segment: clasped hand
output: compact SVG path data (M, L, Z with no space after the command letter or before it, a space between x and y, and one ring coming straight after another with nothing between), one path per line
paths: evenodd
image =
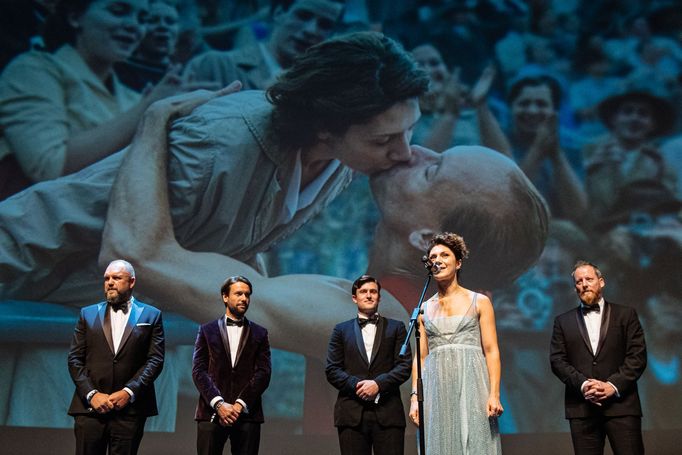
M356 385L356 395L360 398L364 400L369 401L374 400L379 392L379 388L377 383L373 380L360 380Z
M120 390L111 394L107 394L99 392L95 393L91 399L90 404L95 411L101 414L107 413L113 410L119 410L124 408L130 402L130 395L124 390Z
M595 379L589 379L583 388L582 392L585 399L590 402L599 406L601 406L603 402L615 394L615 390L613 386L607 382L600 381Z
M236 422L240 415L243 408L241 404L237 402L236 404L223 403L223 405L218 408L217 412L219 419L219 423L223 426L232 426Z

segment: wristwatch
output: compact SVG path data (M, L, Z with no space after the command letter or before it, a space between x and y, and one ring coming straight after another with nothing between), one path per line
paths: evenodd
M217 412L218 411L220 407L224 404L224 400L220 400L215 404L214 408Z

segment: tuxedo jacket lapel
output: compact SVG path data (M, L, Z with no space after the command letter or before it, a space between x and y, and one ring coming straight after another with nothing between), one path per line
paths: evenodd
M250 334L250 326L249 322L245 318L241 334L239 345L237 349L237 353L235 359L235 365L238 364L239 360Z
M352 324L353 330L357 347L358 350L362 359L369 365L369 359L368 359L362 335L362 331L356 319L353 319Z
M130 312L126 326L122 335L117 354L122 351L126 343L137 323L143 311L143 307L137 303L137 301L133 298L131 298Z
M114 347L113 343L111 325L108 305L106 302L101 304L98 310L98 316L102 329L103 334L106 340L112 354L114 354Z
M384 337L384 332L386 328L385 318L379 317L377 324L377 328L376 328L374 341L371 354L371 358L369 361L370 365L376 358L382 341ZM363 345L364 348L364 342Z
M225 323L225 314L220 319L215 322L217 322L221 338L225 351L227 359L228 364L232 367L231 360L231 355L229 343L229 338L227 334L227 331Z
M592 349L591 342L590 344L589 336L580 305L576 310L575 314L576 318L577 326L583 340L589 352L594 356L595 354Z
M610 325L610 320L611 312L610 305L604 300L604 308L602 317L601 321L599 343L598 341L597 352L595 353L595 357L598 355L602 348Z

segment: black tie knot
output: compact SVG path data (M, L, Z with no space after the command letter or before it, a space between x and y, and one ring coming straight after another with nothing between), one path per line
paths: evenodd
M375 314L368 318L364 318L358 317L358 322L361 328L367 325L368 324L374 324L376 325L379 319L379 316L376 312Z
M236 320L230 318L226 318L226 324L227 326L231 326L242 327L244 323L244 319Z
M599 304L587 305L583 304L581 307L583 315L587 315L591 312L596 312L594 313L600 314L600 308Z
M114 312L121 311L125 314L128 312L128 306L127 302L122 302L124 303L109 303L109 304L111 308Z

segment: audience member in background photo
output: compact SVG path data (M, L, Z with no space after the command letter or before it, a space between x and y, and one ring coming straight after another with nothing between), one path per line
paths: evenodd
M120 80L129 87L139 92L150 89L154 85L158 83L170 69L179 33L179 21L178 12L172 0L149 0L149 11L144 22L146 30L144 37L131 57L115 65L115 71Z
M181 87L179 75L171 72L145 94L141 95L121 84L114 70L114 64L130 57L143 37L147 2L143 0L86 0L72 1L64 0L57 4L55 13L46 24L45 39L50 52L31 51L16 58L0 76L0 156L13 155L29 180L35 182L52 179L78 171L114 153L129 143L144 110L154 101L177 92Z
M281 71L290 67L296 57L312 46L330 37L342 15L344 2L329 0L296 0L287 2L274 2L271 12L272 30L267 41L227 51L210 51L199 55L188 62L184 71L185 77L200 81L216 82L224 86L238 79L245 89L266 89Z
M468 145L481 144L476 115L492 115L487 104L487 97L496 73L492 67L486 68L472 89L459 80L459 68L449 71L439 51L429 43L414 47L412 54L419 65L429 74L430 80L429 91L419 99L422 116L416 126L413 138L414 142L438 152L456 145Z
M609 131L607 135L598 141L587 146L584 153L586 168L586 186L590 201L592 223L597 229L611 228L619 224L642 223L642 216L652 221L658 216L668 214L674 216L678 212L680 204L675 195L676 176L667 166L659 150L660 139L670 132L675 122L675 109L665 98L645 88L633 87L617 95L609 97L598 106L598 112L601 120Z
M587 207L587 200L581 177L583 173L582 159L578 150L566 146L564 142L570 143L570 139L565 136L559 126L558 112L561 101L561 89L559 84L553 77L541 75L522 77L511 84L507 98L511 114L511 129L506 134L492 115L480 117L482 144L513 157L547 201L554 217L582 223Z

